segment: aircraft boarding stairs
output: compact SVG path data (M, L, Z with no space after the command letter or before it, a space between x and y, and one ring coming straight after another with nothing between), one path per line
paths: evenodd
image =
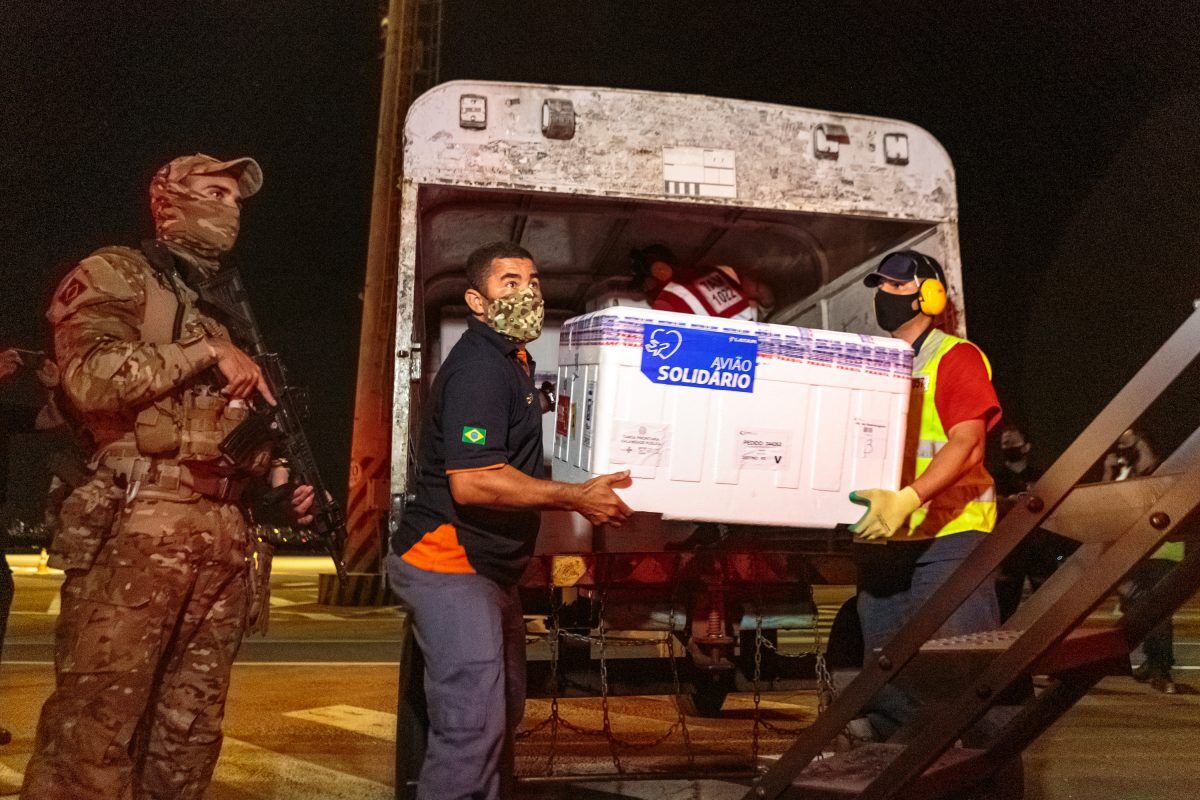
M785 798L885 800L889 798L1020 798L1023 794L1021 752L1105 676L1129 673L1129 654L1155 625L1172 613L1200 588L1200 547L1189 546L1184 560L1138 605L1119 619L1099 624L1087 617L1109 598L1131 569L1167 540L1183 535L1182 525L1200 503L1200 426L1149 476L1114 483L1080 484L1086 473L1200 353L1200 311L1199 307L1079 436L978 549L887 646L868 655L867 664L829 708L749 789L745 800ZM1079 541L1081 545L999 630L945 639L931 639L958 606L995 571L1026 535L1040 526ZM890 682L900 684L923 701L921 716L884 742L867 744L829 756L831 744L877 692ZM1037 690L1028 691L1031 676L1040 676Z

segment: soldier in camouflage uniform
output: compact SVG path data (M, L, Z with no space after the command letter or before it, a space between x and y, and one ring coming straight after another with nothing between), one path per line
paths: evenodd
M43 708L22 794L28 800L121 798L202 798L220 752L222 721L232 663L255 606L255 546L244 511L251 492L265 486L273 455L265 445L249 463L229 464L217 445L250 414L255 395L274 403L256 363L232 343L224 326L200 310L193 287L219 269L217 258L232 247L238 231L241 201L261 188L261 168L249 157L226 162L199 154L176 159L155 174L150 192L157 236L137 249L107 246L86 258L63 279L49 312L64 393L95 440L91 479L66 497L51 552L51 564L66 571L56 635L56 689ZM292 522L306 524L312 500L311 486L274 492Z

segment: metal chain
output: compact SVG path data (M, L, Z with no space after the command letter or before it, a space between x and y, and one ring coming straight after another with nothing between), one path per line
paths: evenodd
M552 775L556 753L559 721L558 696L559 687L558 672L560 641L559 635L561 631L559 613L561 594L555 597L553 586L550 590L551 595L552 629L554 635L550 637L551 661L551 708L549 720L551 728L551 738L545 775Z
M598 614L600 649L600 667L602 714L602 729L609 745L610 753L614 766L619 774L624 774L624 768L621 762L617 743L612 733L608 697L608 667L607 660L606 625L604 617L604 606L606 599L606 592L601 594Z
M625 740L614 734L613 738L623 748L642 748L661 743L671 736L677 729L686 728L686 717L679 713L676 721L664 734L649 742L636 742ZM597 736L604 735L604 728L589 728L572 723L558 712L557 686L556 685L551 706L552 715L556 715L557 723L570 730L583 735ZM671 643L668 634L660 639L630 639L621 641L617 646L666 646L670 653ZM601 636L584 636L559 629L558 636L601 645ZM535 725L516 734L518 739L522 739L550 725L551 716ZM677 667L673 659L671 663L673 684L677 696L682 693ZM614 646L613 640L605 636L607 648ZM549 632L543 635L548 641L552 641L554 634ZM602 663L602 681L607 673L606 667ZM557 657L557 649L552 646L552 659ZM552 660L552 675L557 667Z
M757 773L759 758L760 739L759 728L762 723L761 714L761 693L759 684L761 677L762 645L765 640L762 634L762 624L761 601L756 606L756 617L754 667L752 678L753 690L753 719L752 738L751 769Z
M679 731L684 742L689 769L694 767L695 757L685 714L679 700L682 695L682 687L674 652L674 641L677 593L673 593L668 628L663 637L657 640L609 636L603 613L606 595L602 593L598 607L598 635L594 636L563 630L560 625L559 604L552 598L549 632L540 635L548 640L551 652L550 678L551 684L551 706L549 716L540 723L517 734L519 740L550 727L551 741L544 774L553 775L559 725L584 736L604 736L609 746L612 760L618 774L627 775L619 750L649 750L663 743ZM670 664L677 715L676 721L661 735L650 741L634 742L620 738L612 730L609 701L608 649L612 647L643 647L656 644L665 647ZM598 729L576 725L562 716L559 707L558 665L562 638L599 646L601 690L602 727ZM785 653L763 635L761 601L756 611L753 693L752 768L757 769L760 750L760 728L782 735L797 736L807 727L791 728L776 725L761 717L762 648L770 649L777 658L804 658L814 656L818 690L818 716L828 708L836 694L821 645L818 614L814 622L814 650L801 653Z
M796 653L787 653L782 651L774 644L764 637L763 639L762 646L769 650L773 651L777 657L782 658L802 659L816 654L820 650L807 651Z
M815 668L818 686L818 718L836 701L837 693L831 674L828 669L824 650L818 649L815 658Z
M755 612L756 616L755 635L754 666L752 677L753 695L753 717L751 759L750 768L757 776L758 770L760 745L761 707L761 693L760 689L763 635L762 634L762 616L763 600L762 593L760 588L755 601ZM751 576L757 586L761 586L759 575L760 560L755 557L752 561L752 572Z
M762 655L763 646L769 649L778 657L804 658L810 655L815 656L815 668L818 684L818 718L826 707L823 696L828 691L833 692L832 682L825 664L824 654L821 648L819 620L819 608L814 619L814 650L810 653L789 654L781 652L778 647L763 636L761 605L761 601L756 611L756 622L753 682L754 723L752 734L752 766L757 770L759 746L759 727L781 735L798 736L809 726L792 728L776 725L762 718L761 713L761 692L760 688Z
M694 766L695 755L692 746L685 715L677 700L682 693L678 667L675 661L672 637L674 633L676 612L673 601L670 614L668 631L658 641L625 637L615 640L608 636L603 620L603 598L599 608L600 621L599 636L582 635L563 630L560 625L557 605L552 601L551 630L542 635L549 640L551 651L551 675L552 691L550 715L538 724L517 734L516 739L524 739L550 726L551 730L551 748L545 774L551 775L556 752L558 725L578 734L588 736L604 736L609 744L615 766L621 774L626 774L617 748L647 750L656 747L672 737L677 730L681 733L687 754L689 768ZM636 742L623 739L612 732L608 703L609 692L607 654L608 647L643 647L647 645L665 646L670 660L673 687L676 698L676 721L661 735L650 741ZM601 694L604 722L601 729L588 728L572 723L561 715L558 704L558 681L559 637L599 645L601 649Z
M799 653L785 653L764 637L759 637L755 647L764 647L772 651L777 658L785 658L802 659L811 656L815 659L814 667L818 688L818 712L822 713L831 705L837 694L831 675L827 665L825 650L822 645L818 620L814 627L814 643L813 650ZM756 652L756 661L760 658Z
M685 747L689 770L694 768L694 754L686 721L686 716L680 702L682 692L678 668L674 654L674 642L673 638L675 625L675 605L674 598L672 598L668 627L668 631L664 638L667 650L667 657L670 663L677 716L676 725L681 732Z

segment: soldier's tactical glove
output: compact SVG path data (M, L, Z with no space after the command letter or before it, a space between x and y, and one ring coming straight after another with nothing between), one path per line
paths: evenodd
M867 506L868 510L856 523L850 526L850 531L858 535L860 539L869 540L889 538L905 526L911 514L921 506L922 502L917 492L910 487L906 487L898 491L879 489L864 490L851 492L848 499L857 504Z
M252 517L257 524L265 525L289 526L295 524L295 516L292 509L291 498L296 485L288 481L280 486L269 489L256 498L251 509Z

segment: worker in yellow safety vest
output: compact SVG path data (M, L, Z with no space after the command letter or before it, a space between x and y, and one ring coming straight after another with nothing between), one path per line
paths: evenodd
M863 283L876 290L874 305L880 327L914 347L912 399L902 488L897 491L875 488L852 492L851 500L868 508L851 530L858 535L854 549L859 576L858 608L867 658L904 626L994 527L996 518L995 484L984 466L986 433L999 421L1001 409L991 382L990 364L978 346L935 327L947 304L944 271L933 257L911 250L889 253ZM917 701L892 685L874 699L851 733L857 737L884 740L916 713ZM955 636L999 627L999 611L993 581L986 582L949 618L938 636Z

